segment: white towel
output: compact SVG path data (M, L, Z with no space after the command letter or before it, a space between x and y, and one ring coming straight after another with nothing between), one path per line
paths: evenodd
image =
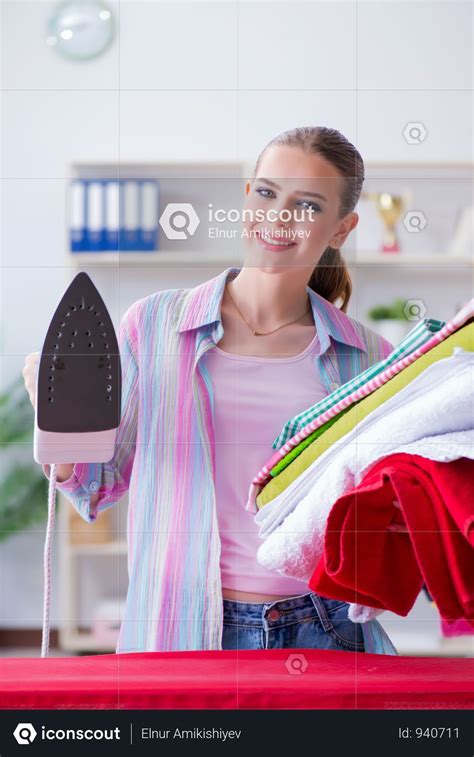
M282 574L308 582L323 552L325 526L330 509L340 496L358 484L371 466L380 459L396 452L406 452L445 462L464 456L474 458L473 404L474 374L474 354L456 347L452 356L437 362L427 368L409 384L371 413L350 432L311 464L289 487L270 503L264 506L254 518L261 525L260 534L265 540L258 550L257 559L263 565ZM360 605L352 611L353 619L367 620Z

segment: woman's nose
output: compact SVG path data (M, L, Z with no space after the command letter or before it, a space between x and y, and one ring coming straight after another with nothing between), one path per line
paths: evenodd
M275 226L279 228L285 228L290 225L292 220L290 215L289 212L283 215L283 217L278 217L275 222Z

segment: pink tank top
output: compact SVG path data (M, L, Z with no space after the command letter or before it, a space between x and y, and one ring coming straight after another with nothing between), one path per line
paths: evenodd
M257 561L256 553L262 543L253 514L245 510L251 480L272 451L272 443L287 420L327 395L318 375L315 356L319 354L319 341L316 333L313 340L302 353L288 358L273 358L237 355L225 352L217 346L208 350L203 357L212 383L214 399L214 414L217 512L222 546L220 563L223 588L266 594L293 596L310 591L305 583L268 570Z

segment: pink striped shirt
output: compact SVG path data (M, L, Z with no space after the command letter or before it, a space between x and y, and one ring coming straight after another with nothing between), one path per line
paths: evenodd
M127 532L129 585L116 652L172 650L221 649L222 634L222 587L219 560L221 545L216 508L212 382L201 358L222 339L221 304L226 281L237 276L240 268L230 268L194 288L161 290L134 303L122 317L118 336L122 365L122 417L111 462L76 464L69 480L57 486L87 522L94 523L98 511L116 505L124 494L129 491ZM319 341L319 354L314 355L316 372L327 392L391 352L390 343L307 288ZM98 505L91 507L91 496L99 492Z

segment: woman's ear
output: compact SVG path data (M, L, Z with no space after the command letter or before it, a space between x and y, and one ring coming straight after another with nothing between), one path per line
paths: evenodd
M359 215L355 212L351 212L345 217L344 221L335 237L330 241L329 246L337 248L341 247L347 237L352 230L357 226L359 219Z

